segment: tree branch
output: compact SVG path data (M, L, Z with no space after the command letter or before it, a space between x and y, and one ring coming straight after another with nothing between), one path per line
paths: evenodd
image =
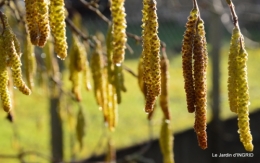
M226 1L230 8L233 21L234 26L239 27L238 24L238 18L235 11L235 7L232 2L231 0L226 0Z
M65 20L66 24L70 27L72 31L82 38L83 40L87 41L92 48L95 47L94 43L90 41L91 37L90 36L86 36L83 32L78 29L69 18L66 18Z
M134 72L128 67L124 65L123 64L123 69L129 73L133 76L137 78L139 76Z
M85 7L94 12L102 19L109 24L110 23L112 22L105 16L100 12L100 10L92 6L91 3L88 2L83 0L79 0Z

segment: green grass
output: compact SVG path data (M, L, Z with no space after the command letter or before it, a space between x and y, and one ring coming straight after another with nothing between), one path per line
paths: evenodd
M119 107L119 114L118 125L114 133L109 133L104 126L103 122L102 113L98 108L94 99L92 91L88 92L84 91L82 104L87 122L86 131L86 136L84 139L84 147L80 152L79 146L75 141L75 117L78 110L78 105L67 97L63 97L60 112L63 120L64 138L64 151L65 159L69 161L72 156L78 159L87 157L93 154L100 154L106 150L107 137L111 137L115 146L121 148L142 142L150 138L150 134L149 125L147 121L147 116L144 111L144 101L143 96L139 90L136 78L125 72L125 84L128 90L122 97L122 103ZM25 96L15 89L15 123L11 124L6 120L4 111L0 111L0 154L16 154L21 150L27 151L27 150L40 152L48 156L50 155L49 134L49 125L48 92L43 88L36 88L31 96ZM172 120L172 128L174 132L179 132L192 127L194 122L194 115L187 112L185 97L185 93L183 87L183 81L181 59L181 55L174 55L170 61L170 83L169 87L170 101L170 105ZM260 106L259 94L260 90L258 72L260 68L259 59L260 61L260 49L255 50L248 50L249 55L248 70L251 102L250 109L253 110ZM227 63L228 49L223 49L221 56L221 105L221 118L224 119L235 115L229 111L227 95ZM158 106L153 120L151 124L154 138L158 137L162 114ZM137 72L137 60L129 60L125 62L126 66ZM37 162L49 162L36 156L26 157L27 161ZM208 90L210 93L211 81L211 70L209 67L208 72ZM14 159L6 159L0 158L0 162L13 163L19 163ZM66 81L64 87L65 90L70 90L70 84ZM210 105L208 102L208 120L210 120ZM68 74L64 73L63 80L68 79Z

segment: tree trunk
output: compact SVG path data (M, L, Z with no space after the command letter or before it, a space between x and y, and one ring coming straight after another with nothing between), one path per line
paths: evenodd
M212 64L212 83L211 98L212 118L212 128L210 128L214 131L208 133L214 133L211 135L209 135L210 141L209 139L211 146L212 144L212 153L220 153L221 143L221 139L222 127L220 119L220 77L221 79L220 70L220 57L221 43L223 27L222 23L220 19L220 15L217 14L213 12L211 12L211 19L209 35L209 42L210 42L212 46L212 50L210 52ZM217 157L212 159L212 163L218 163L219 161ZM217 3L219 3L214 0L212 5L214 5L214 1Z
M56 163L57 162L62 161L63 157L63 136L62 127L62 123L58 110L60 99L60 91L57 87L55 83L52 83L54 89L50 90L51 94L50 101L50 118L51 134L50 132L51 138L51 145L52 157Z

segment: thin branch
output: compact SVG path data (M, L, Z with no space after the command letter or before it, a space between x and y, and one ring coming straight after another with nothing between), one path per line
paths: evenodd
M79 0L83 5L84 3L84 6L93 11L102 19L109 24L111 24L111 21L96 8L91 5L90 3L83 0ZM126 32L127 36L134 39L139 42L143 41L142 40L142 38L141 37L128 32ZM127 49L129 50L132 55L133 51L131 47L127 44L126 45ZM161 42L161 46L164 47L166 47L166 43L162 42L164 41L159 41Z
M31 155L33 155L48 161L54 163L84 163L81 161L55 161L57 160L53 158L49 156L48 156L36 151L24 151L26 152L21 152L17 154L0 154L0 158L3 159L16 159L21 160L25 157ZM83 162L86 163L106 163L104 162Z
M70 27L72 31L82 38L83 40L87 41L92 48L96 46L93 44L95 43L91 42L91 39L90 41L91 37L87 36L74 25L72 21L68 18L65 19L66 24Z
M199 9L198 8L197 0L193 0L193 6L195 9Z
M3 26L3 30L1 35L3 35L4 31L6 27L6 26L3 16L5 14L0 11L0 18Z
M128 72L133 76L137 78L138 78L138 75L129 68L127 66L123 65L123 69Z
M79 0L82 4L90 10L94 12L102 19L109 24L110 23L112 22L104 15L100 12L100 10L92 6L91 3L88 2L83 0Z
M142 42L142 38L140 36L127 32L126 31L127 36L135 40L137 43L141 43Z
M142 38L140 36L127 32L126 31L126 35L130 38L134 39L136 42L141 43L142 42ZM166 48L166 43L160 40L161 49L162 48Z
M226 1L230 8L233 21L234 26L239 27L238 24L238 18L235 11L235 7L231 0L226 0Z

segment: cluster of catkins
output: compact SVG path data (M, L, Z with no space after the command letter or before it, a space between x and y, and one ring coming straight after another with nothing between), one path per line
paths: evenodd
M110 130L112 131L115 129L117 122L117 106L119 102L118 101L117 97L118 97L116 89L121 89L117 87L116 82L115 83L116 78L114 65L112 63L112 55L113 53L111 43L112 43L111 38L112 40L111 33L111 28L108 33L107 42L107 65L105 65L104 61L104 57L102 53L102 49L100 41L96 40L96 44L95 49L92 55L90 64L94 82L94 92L97 103L99 106L101 111L103 112L104 120Z
M184 81L185 82L184 86L186 95L188 110L191 113L195 111L195 121L194 128L197 135L199 146L203 149L207 149L207 138L206 127L207 97L206 74L208 58L207 55L206 40L203 20L200 18L199 11L195 4L194 7L190 13L186 26L186 30L184 36L182 47L182 62Z
M50 30L52 34L54 39L54 47L58 57L64 60L67 55L67 50L66 33L65 26L66 28L65 19L65 13L64 0L25 0L26 16L26 21L30 37L32 44L38 46L43 47L45 44L48 38L50 32Z
M249 122L249 90L247 76L247 69L246 62L248 58L248 55L245 49L244 40L239 28L238 25L234 27L231 40L230 46L228 68L228 96L229 100L230 110L238 114L238 128L239 128L238 132L240 136L240 140L244 146L247 151L253 151L252 136L250 131Z
M48 38L50 31L51 31L54 39L55 51L60 58L63 59L67 56L67 47L65 31L65 13L64 0L25 0L26 16L26 23L29 36L26 40L25 43L24 57L23 57L25 65L25 73L29 88L24 84L26 83L22 80L21 65L21 54L20 46L19 42L9 26L7 18L3 13L0 14L3 26L3 31L1 35L1 45L4 50L0 58L3 64L1 64L1 73L0 77L1 83L1 98L4 110L9 112L11 108L11 101L10 94L7 87L8 85L8 71L7 67L11 68L14 86L22 92L27 95L31 94L31 89L33 86L33 75L35 74L36 64L34 53L34 49L33 45L44 47Z
M69 79L71 80L72 84L72 93L74 94L77 101L81 101L82 97L81 96L81 81L83 81L84 86L87 90L91 90L90 77L89 64L87 58L87 54L86 49L84 45L80 40L80 39L77 35L73 34L72 37L72 45L69 56L70 56L70 66L69 64L70 75Z
M169 61L166 54L165 49L166 48L162 48L162 54L160 58L161 81L161 93L159 97L159 101L161 109L163 113L163 117L161 127L159 142L160 142L160 146L163 156L163 162L166 163L172 163L174 162L173 157L173 134L171 128L171 119L169 105L169 96L168 92L169 78L170 77L169 72ZM143 58L141 57L139 61L138 68L138 83L139 87L143 94L145 99L146 99L146 86L143 80L144 75L143 70ZM151 120L153 116L154 111L148 114L148 119Z
M161 127L160 138L160 145L163 156L163 163L173 163L173 137L170 124L169 98L168 95L169 63L166 53L165 48L162 48L162 54L160 58L160 41L158 35L158 25L156 9L156 0L143 0L143 13L142 24L143 32L142 30L143 48L142 54L138 66L138 83L139 87L143 94L146 101L145 110L148 114L148 119L151 120L154 110L156 99L159 95L160 105L161 109L163 113L163 118Z
M8 23L7 17L1 11L0 14L3 26L3 31L1 35L0 36L0 43L1 49L5 49L0 51L0 63L1 61L0 70L0 92L3 108L8 113L11 109L11 101L10 94L8 88L9 77L8 74L8 67L11 69L13 81L14 86L25 95L30 95L31 91L26 85L22 78L21 65L21 59L20 61L21 54L20 45L16 37Z

